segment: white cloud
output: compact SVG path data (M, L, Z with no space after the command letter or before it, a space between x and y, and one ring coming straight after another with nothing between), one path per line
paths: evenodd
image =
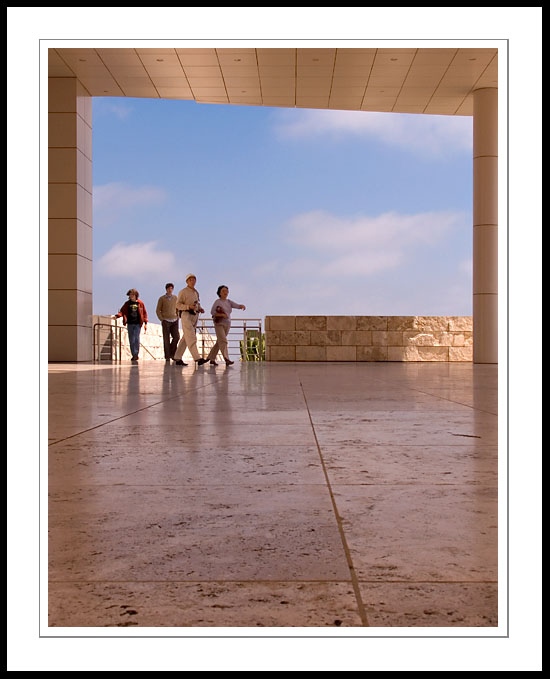
M107 211L131 208L137 206L162 204L166 199L167 193L164 189L153 186L149 186L133 187L128 184L117 182L107 184L93 187L93 205L94 211Z
M299 245L311 251L331 253L340 257L348 253L366 260L376 258L383 258L389 253L402 251L412 244L418 243L432 245L440 241L449 231L462 222L464 217L461 213L443 212L430 212L413 215L403 215L393 212L385 213L374 218L362 216L351 218L338 217L322 211L315 211L296 216L285 225L284 230L287 240L294 245ZM395 261L395 254L390 254L388 262Z
M99 259L95 263L97 273L102 276L114 278L124 278L131 281L135 279L137 274L140 278L147 277L151 274L157 277L161 274L177 270L177 264L174 252L158 250L156 241L149 242L128 244L124 243L117 243Z
M277 133L286 138L305 139L323 135L340 139L346 136L354 136L368 141L373 139L394 147L424 155L437 156L457 152L471 153L473 145L472 118L467 116L441 116L421 114L417 115L397 113L381 113L357 111L287 110L274 113L275 127Z
M120 120L126 120L131 115L133 108L122 102L125 100L116 100L109 98L110 99L94 98L94 117L105 115L115 114L113 115Z

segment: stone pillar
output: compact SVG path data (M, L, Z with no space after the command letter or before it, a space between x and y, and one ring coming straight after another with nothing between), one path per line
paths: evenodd
M48 362L72 362L92 360L92 111L92 100L76 78L54 77L48 79L48 329Z
M498 363L498 90L494 88L485 88L474 91L473 140L473 363Z

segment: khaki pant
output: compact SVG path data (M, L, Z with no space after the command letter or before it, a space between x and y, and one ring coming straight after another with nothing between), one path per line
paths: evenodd
M220 351L225 361L230 360L228 353L228 341L227 337L231 326L231 324L223 321L218 323L214 323L214 327L217 339L217 341L211 349L207 357L207 360L214 360Z
M181 360L187 348L188 348L195 362L201 358L197 346L196 326L199 318L198 314L193 315L183 310L181 317L182 336L179 341L174 357L175 360Z

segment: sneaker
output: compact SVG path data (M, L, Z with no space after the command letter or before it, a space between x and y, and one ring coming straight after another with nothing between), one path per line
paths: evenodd
M177 360L175 360L175 364L177 365L186 367L188 364L184 363L183 360L179 359Z
M199 358L197 361L197 365L200 366L201 366L208 362L208 360L203 358Z

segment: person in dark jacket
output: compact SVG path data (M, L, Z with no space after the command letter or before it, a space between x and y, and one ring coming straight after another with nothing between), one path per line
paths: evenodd
M117 319L122 317L123 321L123 325L127 327L130 347L133 362L137 362L139 358L140 342L140 336L142 327L147 330L148 317L145 305L139 298L139 292L134 287L126 292L128 299L113 318Z

